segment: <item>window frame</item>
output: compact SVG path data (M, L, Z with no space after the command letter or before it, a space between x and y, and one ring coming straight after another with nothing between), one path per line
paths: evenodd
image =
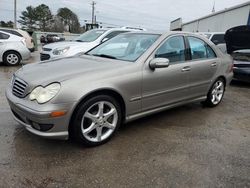
M169 65L172 65L184 63L188 61L188 53L187 49L188 50L186 41L185 36L184 34L173 34L171 35L170 35L163 40L161 42L155 49L152 54L152 57L155 58L156 58L156 54L158 50L159 49L160 49L162 45L170 39L174 37L182 37L183 39L184 45L184 49L185 47L184 52L185 60L183 61L170 62Z
M202 61L206 60L217 59L218 57L218 56L215 50L204 40L203 39L196 36L190 35L186 35L185 38L187 46L187 50L189 55L188 56L189 60L187 61ZM207 57L205 58L196 59L192 59L191 49L190 44L188 38L191 37L199 40L203 42L204 42L206 50L206 55ZM207 46L210 47L215 55L215 57L211 58L208 57L208 49Z

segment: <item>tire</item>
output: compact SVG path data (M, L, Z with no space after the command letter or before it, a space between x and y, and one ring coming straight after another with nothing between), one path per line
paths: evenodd
M19 64L20 64L21 60L21 58L20 54L16 53L18 52L13 51L9 51L5 53L3 59L4 64L8 66L15 66Z
M107 142L112 138L119 128L121 124L122 120L122 114L120 105L113 97L105 95L99 95L91 98L81 104L74 115L72 120L72 124L70 128L70 137L74 139L84 145L91 147L101 145Z
M203 103L207 106L210 107L214 107L218 105L219 105L223 98L225 91L225 83L223 79L221 78L218 79L214 82L207 95L207 98L205 102Z

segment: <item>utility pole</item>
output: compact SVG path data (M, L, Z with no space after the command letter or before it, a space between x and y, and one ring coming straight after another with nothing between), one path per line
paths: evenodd
M215 11L215 0L214 1L212 12L213 14Z
M14 0L14 27L16 30L17 26L17 5L16 7L17 3L16 0Z
M96 2L94 1L93 0L91 4L92 6L92 24L94 24L95 20L95 8Z

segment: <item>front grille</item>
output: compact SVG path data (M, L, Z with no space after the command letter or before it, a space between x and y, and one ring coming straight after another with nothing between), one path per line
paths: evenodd
M12 89L12 93L16 96L20 98L21 98L25 97L26 93L26 91L28 84L22 80L18 78L15 77L13 81Z
M49 54L45 54L41 53L40 56L40 60L42 61L49 60L50 59L50 55Z
M47 48L42 48L43 51L48 51L48 52L52 50L53 49Z

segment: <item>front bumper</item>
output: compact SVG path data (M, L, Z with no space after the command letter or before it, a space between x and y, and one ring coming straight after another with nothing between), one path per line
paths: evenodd
M250 82L250 68L237 68L235 67L233 71L234 73L234 78L232 79L246 82Z
M26 99L22 99L17 97L13 95L9 87L6 91L6 96L13 114L15 120L26 128L30 132L34 134L42 137L65 140L68 139L68 128L70 120L75 105L74 101L73 103L53 104L51 103L40 105L34 101L30 101ZM51 112L59 110L67 111L65 115L60 117L50 117ZM40 126L50 125L52 127L48 130L42 130L37 128L38 124Z

